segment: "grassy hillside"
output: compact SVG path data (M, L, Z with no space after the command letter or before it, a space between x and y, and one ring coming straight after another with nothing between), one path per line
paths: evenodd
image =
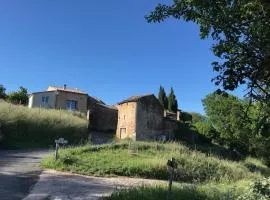
M193 151L186 147L178 143L169 143L165 144L141 142L137 142L138 151L138 155L128 155L128 143L123 141L122 143L105 145L93 146L89 145L82 147L70 148L61 150L59 160L55 162L52 156L42 162L43 167L74 172L82 174L102 176L106 175L110 176L115 175L131 176L147 178L151 178L167 180L168 176L167 168L166 166L167 160L173 157L177 160L178 166L174 180L192 183L203 182L231 182L259 177L263 174L269 173L269 169L264 164L259 161L250 159L246 161L234 162L227 160L223 160L197 151Z
M129 154L129 144L126 140L119 143L93 146L89 145L78 147L61 149L59 158L56 162L52 156L47 158L41 162L43 167L64 171L68 171L80 174L102 176L124 176L148 178L168 180L168 173L166 165L168 159L173 157L176 159L178 166L175 172L173 187L172 199L187 200L253 200L258 199L267 200L267 195L264 199L264 194L250 193L256 190L249 187L250 183L258 179L270 176L270 169L260 160L249 157L240 161L232 161L219 158L213 155L194 150L180 143L167 143L163 144L154 142L137 142L133 143L138 149L138 153L134 155ZM102 199L115 200L135 200L139 199L150 200L162 200L167 199L167 195L168 185L153 185L151 186L141 186L117 190L109 197L105 197ZM265 181L261 181L261 185L262 191L265 191ZM250 198L243 197L239 197L246 193ZM255 186L257 192L259 184L255 183L253 187ZM255 194L259 198L252 198Z
M87 139L88 134L87 125L87 119L80 117L80 115L61 110L55 110L35 108L31 109L23 106L9 104L5 102L0 102L0 128L2 140L0 142L0 147L47 147L54 144L54 141L56 138L63 137L67 139L72 143L78 143L83 140Z

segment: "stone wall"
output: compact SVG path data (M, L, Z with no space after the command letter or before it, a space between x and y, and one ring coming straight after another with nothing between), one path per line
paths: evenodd
M167 118L164 118L163 121L163 131L165 135L166 135L168 139L174 139L175 137L175 133L179 128L179 124L180 122L176 120L172 120Z
M96 104L91 106L90 112L89 125L91 130L107 132L115 132L117 127L118 110L116 108L101 104Z
M151 97L148 97L138 101L137 116L136 131L136 140L142 140L155 139L160 135L163 133L163 116L164 110L163 108L158 101L154 96L149 96Z
M117 128L116 137L120 139L129 138L133 138L135 137L134 133L136 132L136 120L137 106L137 102L129 102L118 105L118 123Z

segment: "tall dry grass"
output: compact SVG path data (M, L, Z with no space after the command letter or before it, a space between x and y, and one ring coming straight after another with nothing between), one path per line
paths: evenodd
M67 139L72 143L77 143L81 141L86 139L88 135L87 125L87 121L85 118L79 117L77 113L75 114L67 111L50 109L36 108L28 109L30 108L18 105L11 104L4 102L0 102L0 125L3 138L0 142L0 145L6 147L44 147L49 145L53 145L56 138L63 137Z

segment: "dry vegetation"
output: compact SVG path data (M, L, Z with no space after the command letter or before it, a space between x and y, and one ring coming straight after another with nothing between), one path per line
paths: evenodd
M57 110L37 108L30 109L26 107L17 105L9 104L4 102L0 102L0 118L1 130L3 137L2 141L0 141L0 146L9 147L48 147L49 145L53 145L55 139L59 137L63 137L67 139L72 143L78 143L87 139L88 134L87 125L87 121L81 114L77 113L73 113L61 110Z

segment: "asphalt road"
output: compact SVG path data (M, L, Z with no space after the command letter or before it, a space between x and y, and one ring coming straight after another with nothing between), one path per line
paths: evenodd
M44 156L48 155L49 151L47 150L0 150L0 200L16 200L23 199L29 192L32 186L38 181L41 170L39 167L39 163Z

